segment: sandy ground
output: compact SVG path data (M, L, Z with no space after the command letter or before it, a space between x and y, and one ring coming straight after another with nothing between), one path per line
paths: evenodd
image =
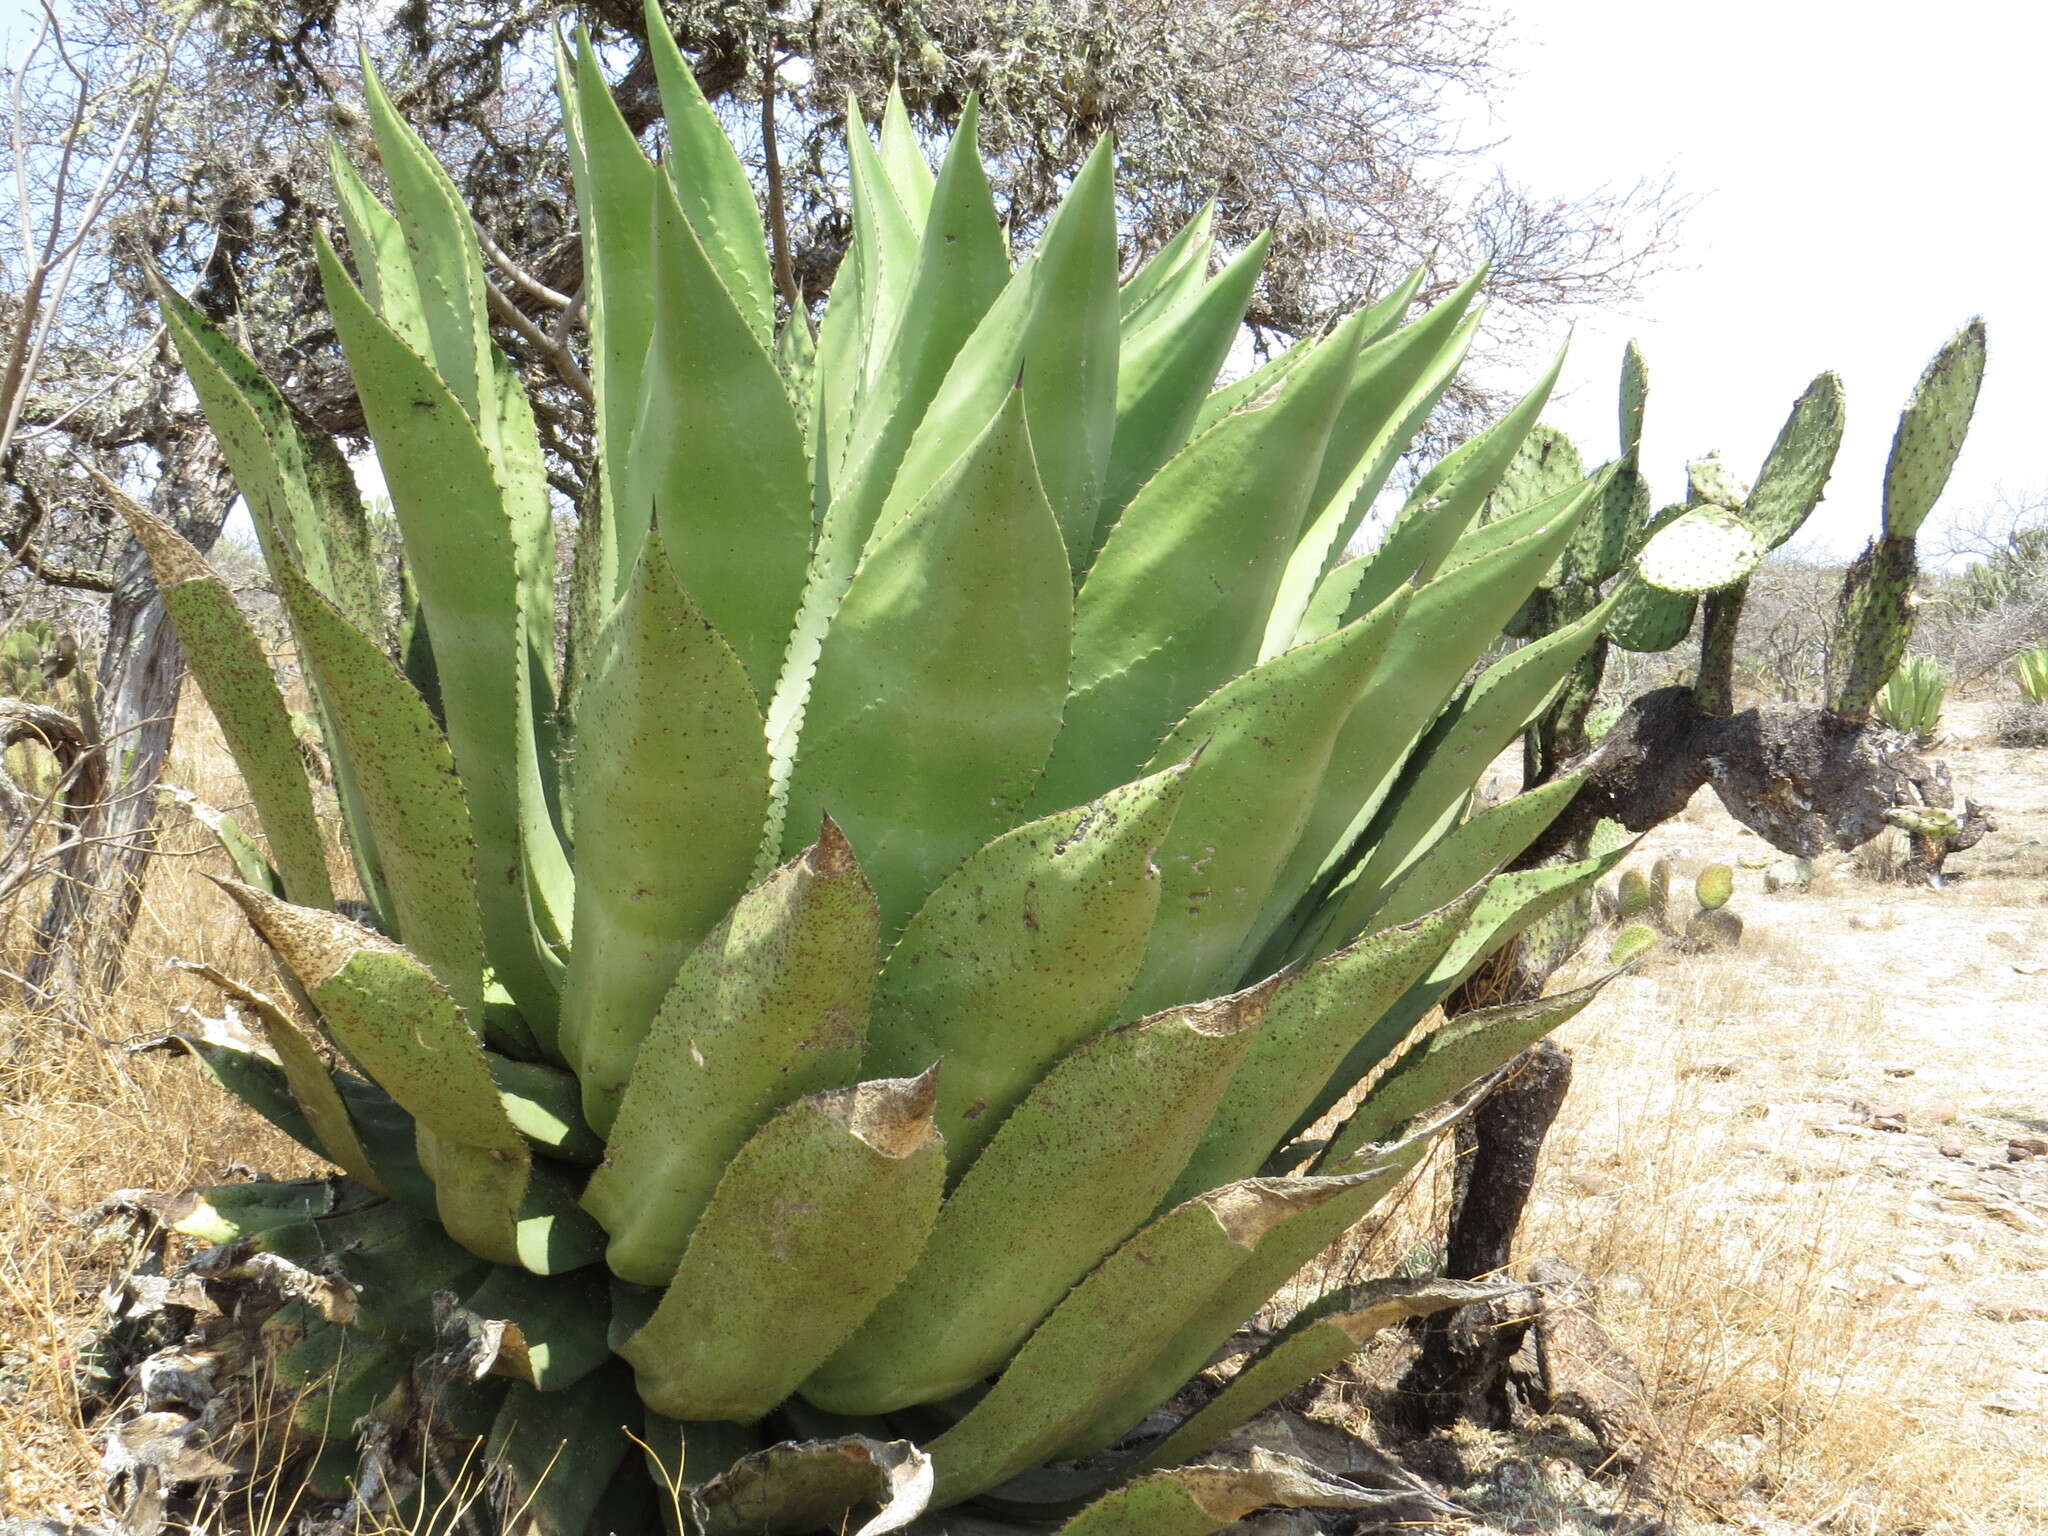
M1953 706L1945 754L1961 790L1994 808L2000 830L1955 860L1947 890L1914 888L1883 879L1885 846L1823 861L1810 889L1766 890L1766 869L1780 859L1703 790L1684 816L1652 832L1630 863L1672 862L1675 918L1692 910L1691 876L1709 861L1732 864L1745 941L1734 956L1657 955L1620 980L1558 1036L1576 1058L1572 1093L1548 1148L1519 1255L1561 1254L1599 1281L1602 1321L1642 1371L1669 1443L1671 1479L1685 1492L1679 1529L1895 1536L2048 1533L2048 1156L2029 1154L2048 1126L2048 756L1979 745L1990 706ZM1601 1458L1578 1427L1551 1419L1532 1438L1462 1433L1417 1450L1505 1531L1616 1530L1632 1493L1588 1472ZM1595 972L1607 941L1597 935L1573 971Z

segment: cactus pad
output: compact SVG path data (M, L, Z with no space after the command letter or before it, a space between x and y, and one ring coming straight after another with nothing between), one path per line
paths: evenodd
M1716 505L1695 509L1669 524L1646 543L1637 558L1637 570L1647 583L1666 592L1696 595L1726 587L1747 578L1762 559L1763 549L1758 539L1736 515Z
M1648 881L1641 871L1627 870L1618 877L1616 904L1617 910L1623 918L1638 918L1651 910L1652 894Z
M1647 923L1629 923L1616 934L1609 952L1609 963L1618 967L1628 965L1655 947L1660 937L1656 929Z
M1911 807L1896 807L1886 812L1885 819L1888 823L1912 834L1927 838L1942 839L1954 837L1959 829L1959 822L1953 811L1939 807L1915 806Z
M1482 522L1493 522L1575 487L1583 476L1582 460L1575 446L1562 431L1540 423L1529 431L1485 506Z
M1698 600L1694 596L1663 591L1638 578L1630 581L1619 594L1606 626L1607 637L1623 649L1635 652L1662 652L1677 646L1691 631Z
M1745 494L1723 462L1717 456L1712 455L1688 465L1689 498L1692 504L1716 506L1729 511L1741 512L1745 503Z
M1851 721L1866 719L1877 695L1898 668L1910 636L1913 620L1913 585L1918 565L1912 539L1883 538L1870 544L1845 574L1838 611L1848 661L1829 708Z
M1981 385L1985 356L1985 331L1982 319L1973 319L1941 349L1919 380L1898 424L1886 470L1883 502L1884 532L1895 539L1914 536L1941 494L1965 440Z
M1814 380L1795 404L1762 467L1743 510L1744 520L1767 551L1778 547L1795 534L1819 502L1841 444L1845 419L1840 379L1830 372Z
M1647 370L1642 354L1635 342L1629 341L1624 350L1620 390L1620 433L1624 462L1631 468L1635 467L1639 459L1647 392Z
M1722 862L1705 866L1696 878L1695 892L1700 908L1710 911L1722 909L1732 897L1734 880L1732 868Z

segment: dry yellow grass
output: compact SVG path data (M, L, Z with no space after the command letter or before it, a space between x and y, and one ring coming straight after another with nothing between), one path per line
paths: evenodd
M1812 892L1764 895L1756 869L1740 870L1736 902L1752 933L1740 956L1657 959L1618 983L1565 1033L1577 1061L1574 1088L1549 1149L1521 1252L1563 1255L1601 1283L1603 1322L1641 1368L1678 1456L1682 1530L1898 1536L2035 1536L2048 1521L2048 1160L2006 1164L2006 1137L2047 1129L2048 1039L2032 957L2048 955L2041 844L2048 835L2048 762L2020 752L1961 756L1957 770L2005 811L2005 830L1961 867L1975 877L1941 895L1879 884L1848 865L1828 871ZM75 1217L116 1187L171 1189L222 1178L237 1163L286 1174L308 1168L306 1156L219 1096L191 1063L169 1056L128 1057L113 1043L163 1032L180 1003L213 1004L162 960L201 957L247 977L265 972L257 949L199 871L226 863L206 854L161 860L151 876L134 954L118 994L81 1007L99 1040L51 1018L8 1018L0 1061L0 1445L6 1446L0 1514L87 1517L97 1513L94 1436L73 1427L68 1368L110 1258L90 1251ZM1460 1431L1428 1448L1432 1464L1506 1531L1599 1530L1628 1495L1587 1473L1597 1456L1583 1432L1556 1421L1524 1438ZM1447 1179L1440 1159L1417 1179L1414 1196L1332 1258L1331 1269L1382 1272L1434 1232ZM1707 799L1651 840L1687 868L1756 847ZM240 798L209 719L189 710L172 777L218 805ZM1877 1129L1872 1111L1903 1109L1905 1130Z

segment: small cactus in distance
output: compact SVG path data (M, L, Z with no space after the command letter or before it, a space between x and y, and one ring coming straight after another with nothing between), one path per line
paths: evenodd
M1621 928L1616 934L1609 952L1609 964L1618 967L1628 965L1655 947L1660 937L1657 929L1647 922L1632 922Z
M1947 678L1938 661L1930 656L1908 657L1892 675L1874 705L1874 712L1885 725L1912 736L1923 746L1932 745L1936 738L1940 715L1947 688Z
M2016 677L2023 696L2031 704L2048 703L2048 645L2021 652L2015 658Z
M1696 898L1701 909L1711 911L1725 907L1733 893L1734 871L1725 863L1714 863L1704 867L1696 878L1695 887Z

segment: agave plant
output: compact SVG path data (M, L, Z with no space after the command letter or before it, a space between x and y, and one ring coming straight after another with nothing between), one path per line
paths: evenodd
M1595 638L1597 614L1466 679L1603 494L1597 479L1471 528L1549 388L1423 477L1376 553L1346 553L1410 439L1452 378L1477 322L1470 279L1409 320L1423 276L1219 390L1264 241L1212 269L1208 214L1120 282L1110 146L1094 152L1034 251L1013 269L966 113L935 175L893 100L878 137L850 136L854 238L818 328L778 308L746 172L651 11L670 155L648 162L583 45L560 83L582 221L601 493L582 511L559 668L553 519L526 395L490 338L478 247L453 185L370 79L368 100L391 205L335 156L350 261L323 242L320 270L404 539L406 609L389 623L348 467L229 343L171 294L164 315L247 498L313 693L360 899L328 867L304 759L269 669L226 589L168 526L126 507L261 818L268 858L244 838L230 893L282 964L286 1000L221 976L230 1014L188 1040L219 1079L347 1178L214 1190L182 1219L185 1232L343 1275L352 1300L272 1327L325 1488L345 1483L358 1420L397 1421L421 1356L465 1323L494 1345L445 1417L485 1438L529 1530L625 1529L652 1488L691 1530L837 1530L859 1504L887 1503L872 1531L969 1498L1072 1511L1074 1531L1214 1529L1257 1504L1365 1498L1295 1466L1201 1467L1215 1441L1389 1322L1472 1296L1447 1282L1371 1282L1325 1299L1170 1435L1125 1444L1301 1266L1388 1196L1446 1122L1445 1105L1590 1000L1592 988L1418 1028L1487 954L1625 853L1500 875L1576 787L1570 776L1464 820L1469 791Z
M1936 740L1940 714L1947 687L1947 679L1938 659L1926 656L1907 657L1892 675L1873 705L1874 714L1886 725L1912 736L1922 745L1930 745Z
M2048 646L2019 652L2014 658L2015 676L2025 701L2034 704L2048 702Z

